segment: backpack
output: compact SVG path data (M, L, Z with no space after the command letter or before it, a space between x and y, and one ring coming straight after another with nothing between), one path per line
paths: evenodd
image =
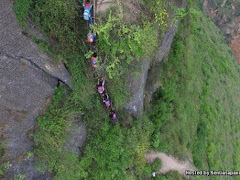
M109 100L105 101L106 108L107 107L111 106L110 105L110 101Z
M97 61L94 59L92 59L92 67L96 67L97 65Z
M90 11L87 7L84 11L83 17L84 15L84 20L90 21L89 20L90 15Z
M104 87L103 86L99 86L98 89L98 91L101 95L104 91Z
M87 41L91 43L94 41L95 37L94 33L88 33L87 37Z

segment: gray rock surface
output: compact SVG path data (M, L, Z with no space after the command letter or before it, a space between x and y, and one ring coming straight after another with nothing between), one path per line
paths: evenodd
M144 90L145 85L148 73L148 71L150 66L151 60L150 58L143 58L142 61L140 72L141 73L137 75L131 74L128 75L128 83L127 90L129 94L130 92L131 98L130 100L126 106L126 110L134 117L136 117L143 108Z
M146 82L145 91L145 102L147 102L151 101L153 93L157 91L160 86L161 88L160 75L160 69L161 63L156 61L149 70L148 73L148 77Z
M136 77L134 79L133 75L129 75L129 83L127 89L127 91L133 95L133 96L129 102L126 106L126 110L133 116L135 117L143 110L144 104L145 93L144 91L145 89L146 93L147 100L150 100L153 93L158 89L160 84L159 83L157 74L159 70L160 69L156 68L161 61L165 58L169 51L170 50L172 41L177 30L177 24L174 24L169 27L166 32L162 40L160 48L156 53L155 61L153 66L151 68L150 65L153 59L147 58L143 58L143 63L141 66L140 74Z
M166 31L161 43L161 47L159 51L156 54L156 62L154 62L148 73L148 76L145 89L146 91L146 101L150 101L153 94L161 85L160 81L159 80L159 76L161 63L167 55L170 50L173 39L178 29L178 24L179 26L180 21L175 22L177 23L172 23L170 27ZM186 7L188 0L183 0L181 4L180 3L180 7Z
M7 0L1 0L0 3L0 81L0 137L1 141L4 145L4 153L0 160L0 163L5 162L9 162L11 166L1 179L11 179L15 176L20 175L24 175L26 180L31 180L40 179L44 180L52 178L47 174L42 174L35 169L34 162L34 158L27 159L26 153L33 150L33 143L29 138L36 123L36 116L39 114L46 104L46 100L50 98L54 93L54 89L57 85L59 79L69 85L70 83L69 73L61 62L57 63L51 61L47 54L40 51L37 45L33 43L29 37L25 36L21 27L19 26L12 9L13 5L13 1Z
M169 51L170 50L173 39L177 31L179 22L175 23L172 23L170 27L166 31L161 43L160 49L156 54L156 59L159 63L160 62L165 58Z
M10 179L18 174L22 174L26 175L26 179L35 179L41 175L37 173L33 165L33 159L26 160L26 152L33 150L33 142L28 137L28 133L35 127L36 117L40 112L47 98L49 98L54 92L54 88L58 82L56 79L49 76L42 70L33 65L27 61L8 55L1 53L0 56L0 62L1 66L0 71L0 125L1 129L0 136L4 138L5 141L4 146L5 152L2 161L6 162L10 162L11 166L4 179Z
M70 85L70 76L68 72L64 66L62 62L55 62L48 57L46 53L40 51L40 50L36 44L32 42L30 38L23 34L23 29L19 25L17 21L16 17L12 9L13 5L13 2L9 0L1 0L0 3L0 42L1 40L0 47L0 52L4 52L6 54L12 55L20 57L23 57L28 60L35 64L50 75L60 80L69 85Z
M151 60L148 58L147 59L143 59L143 63L140 71L138 77L131 78L131 74L130 77L130 82L127 88L128 92L133 95L126 106L126 110L133 116L135 117L143 110L144 96L145 90L147 90L146 92L151 94L150 95L150 96L154 93L159 86L160 84L157 80L153 82L152 78L147 78L150 77L158 77L154 75L156 75L160 69L156 69L149 71L150 69ZM156 57L153 59L160 63L166 56L170 50L173 39L177 31L179 22L175 22L177 23L172 23L166 31L164 36L161 41L161 44L159 49L156 53ZM184 0L180 3L182 4L178 7L186 7L187 3L187 0ZM176 3L179 4L178 0ZM145 89L145 85L147 88ZM146 80L148 79L149 81ZM148 98L149 100L149 95Z
M69 141L65 144L65 148L68 150L73 151L75 154L80 155L81 155L81 153L82 147L83 147L86 140L87 134L87 129L85 124L83 123L81 118L77 117L72 120L70 120L71 126L68 130L69 132Z

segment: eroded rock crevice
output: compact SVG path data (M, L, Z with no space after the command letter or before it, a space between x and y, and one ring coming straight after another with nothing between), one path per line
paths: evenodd
M0 52L15 57L20 57L25 59L31 61L31 63L37 65L41 69L46 72L50 75L60 80L70 86L70 75L64 65L61 61L57 62L50 58L47 53L44 52L39 49L38 45L33 42L30 38L22 33L24 31L18 23L16 16L13 11L13 2L8 0L1 0L0 3L0 42L1 40L0 47Z
M11 58L12 60L19 61L21 66L25 67L26 69L26 66L32 67L36 68L45 73L49 76L53 77L51 78L56 78L56 80L60 81L67 85L67 86L71 87L69 83L69 80L68 79L62 80L64 79L57 79L59 78L52 74L48 74L50 73L45 69L42 68L36 63L31 59L26 58L22 56L13 55L2 52L0 52L0 56L1 55L7 58ZM7 65L3 63L1 67L0 68L0 75L1 73L1 69L2 71L8 67L6 67ZM47 64L45 65L47 68L51 68L51 64Z

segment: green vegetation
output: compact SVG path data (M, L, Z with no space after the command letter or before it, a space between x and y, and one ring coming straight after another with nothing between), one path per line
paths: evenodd
M156 23L158 24L161 35L163 35L169 24L171 17L169 13L170 7L170 2L166 0L161 1L149 0L143 0L147 3L149 10L150 8L150 13L152 14L154 18Z
M187 14L187 12L185 8L174 8L175 12L174 20L175 22L180 19L181 21Z
M240 168L239 157L239 143L237 130L239 126L238 120L240 103L239 98L240 86L239 82L240 74L240 70L231 49L227 46L223 37L216 26L201 12L199 11L188 16L181 25L173 43L172 48L167 61L162 65L161 82L163 86L155 95L153 109L150 113L150 118L156 126L152 138L152 146L158 150L173 154L183 159L187 158L189 152L193 154L194 163L198 169L208 169L212 170L227 169L236 170ZM212 179L218 179L218 177L212 177Z
M0 166L0 176L3 175L6 170L10 167L10 163L8 162L4 162L6 163L1 163Z
M99 50L99 59L101 64L99 68L99 74L102 75L107 72L109 85L109 91L113 99L114 105L117 109L121 109L125 106L127 101L128 95L126 91L126 80L128 75L131 71L137 73L140 62L139 61L141 57L152 57L153 53L157 46L157 31L155 27L149 22L141 22L137 25L135 24L131 25L127 24L126 20L124 19L123 14L122 5L118 4L119 13L116 13L116 9L109 12L105 21L100 21L94 28L94 32L98 33L98 38L97 42Z
M75 22L80 22L79 17L75 16L78 6L71 1L59 0L61 1L45 1L33 2L30 13L34 15L36 23L40 24L41 30L45 32L51 44L47 44L43 42L33 38L44 50L53 55L62 57L67 66L72 76L72 83L73 89L70 91L62 87L58 87L52 103L46 111L44 116L38 117L38 126L34 137L35 145L34 155L38 160L39 171L43 171L47 170L54 175L55 179L96 179L100 178L111 179L134 179L134 176L142 176L146 163L144 159L144 153L149 147L149 137L152 132L152 124L146 116L139 118L138 122L132 123L125 127L118 125L114 127L108 124L109 119L104 109L101 105L96 93L94 83L97 80L93 78L91 69L89 68L84 56L85 52L80 38L86 37L86 32L80 24L75 24ZM70 124L70 119L77 116L82 117L88 128L88 134L86 146L83 152L84 155L79 162L79 157L72 152L68 151L64 147L68 137L68 131ZM119 42L123 40L129 42L130 38L134 41L128 54L132 56L138 53L145 54L143 46L148 46L149 40L141 45L137 42L142 40L139 38L140 32L149 33L150 24L144 24L140 27L136 26L129 27L125 26L125 31L111 31L114 33L122 33L123 37L118 39ZM132 120L129 116L119 112L118 118L120 122L127 119ZM123 106L123 98L114 99L114 103L120 105L115 107ZM129 167L134 170L134 174L124 174L124 170ZM115 80L111 84L110 88L121 87L114 85L124 82ZM125 92L122 87L117 90L111 91L116 92L121 95ZM82 30L81 35L77 30L78 28ZM114 93L110 95L117 97ZM119 23L114 24L119 27ZM124 46L122 50L127 50ZM156 47L153 43L152 48ZM67 12L70 8L71 12ZM134 33L133 35L127 31Z
M54 0L42 0L40 1L35 1L33 5L33 9L32 13L34 16L35 22L40 25L40 26L51 41L52 46L53 50L52 50L54 54L58 54L66 58L66 55L71 51L78 51L77 23L78 13L78 6L76 0L62 0L58 1Z
M107 59L106 71L107 71L110 79L115 78L121 74L126 73L126 69L129 64L136 59L137 60L144 56L151 56L156 48L157 44L157 33L155 28L149 23L145 23L141 26L133 25L127 25L124 21L122 11L117 15L113 16L111 11L110 13L107 22L100 23L94 27L94 31L98 36L98 44L99 50L103 58Z
M194 164L200 169L218 170L223 169L236 170L240 169L239 160L240 146L237 134L239 128L238 121L239 113L238 109L240 105L239 98L240 87L239 80L240 73L231 50L225 43L223 38L214 24L201 12L187 13L190 8L183 10L179 9L178 18L185 18L175 39L167 61L162 66L160 78L163 86L154 96L153 104L142 117L133 119L122 110L127 100L127 96L125 88L126 82L123 77L137 67L141 62L133 59L151 55L157 45L156 36L156 30L151 23L141 22L137 25L128 25L123 22L122 14L115 16L110 13L109 17L105 23L100 22L94 29L98 34L99 53L109 75L108 86L114 105L118 110L118 118L120 123L114 127L108 124L109 119L97 96L95 85L96 79L93 78L93 73L86 62L84 55L88 53L84 50L81 38L86 38L87 33L78 14L79 8L75 0L55 0L34 1L27 6L28 12L21 4L26 4L25 0L16 0L15 9L17 16L25 17L29 12L34 15L35 20L49 39L50 44L36 40L41 45L42 49L48 51L59 60L63 60L72 76L72 91L62 87L58 87L52 103L43 116L38 117L38 127L34 137L35 145L34 156L38 159L39 170L43 171L47 170L54 175L55 179L64 180L87 179L150 179L152 171L159 168L161 162L155 162L152 166L145 163L144 153L151 148L181 157L183 159L188 158L189 153L193 154ZM82 158L70 151L65 149L64 145L68 139L68 130L71 124L70 119L74 117L82 118L88 129L88 136ZM169 17L166 13L167 1L144 0L154 7L151 12L158 24L163 27L167 27ZM156 179L182 179L178 173L174 172L164 176L157 176ZM131 172L123 173L129 167ZM18 18L20 22L27 18Z
M95 125L95 129L90 131L89 137L87 141L87 145L84 151L84 155L80 162L82 166L88 173L87 179L135 179L133 175L137 176L141 176L145 167L146 163L144 159L144 152L148 149L149 145L148 138L151 133L152 125L147 118L143 118L131 128L122 127L118 125L114 127L108 125L107 121L103 121L99 122ZM134 174L128 173L124 174L125 169L129 168L134 171Z
M29 14L29 10L32 4L32 0L15 0L14 4L13 9L16 14L19 24L25 28L27 28L27 24L26 23L27 17Z
M3 163L2 158L4 155L4 141L3 137L0 137L0 178L2 174L3 175L6 170L8 169L10 164L8 163L10 162L4 162Z
M25 175L20 174L15 176L14 176L13 180L24 180L25 179Z
M161 168L162 163L160 159L156 158L158 159L153 160L155 161L151 164L152 167L152 171L156 172L157 171Z

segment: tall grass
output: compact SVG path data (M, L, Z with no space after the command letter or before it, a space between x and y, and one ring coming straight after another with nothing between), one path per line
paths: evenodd
M173 154L184 159L189 158L189 153L193 155L193 159L194 163L199 170L212 170L229 169L234 170L239 169L239 148L238 133L239 125L238 121L240 102L239 96L240 90L240 85L239 81L240 75L240 70L232 51L227 45L222 35L218 29L210 19L205 14L198 10L196 14L192 14L181 24L173 44L167 61L163 63L162 67L161 82L163 86L155 95L153 109L150 113L150 118L156 126L152 138L152 146L158 150ZM216 177L210 177L213 179L219 179Z

